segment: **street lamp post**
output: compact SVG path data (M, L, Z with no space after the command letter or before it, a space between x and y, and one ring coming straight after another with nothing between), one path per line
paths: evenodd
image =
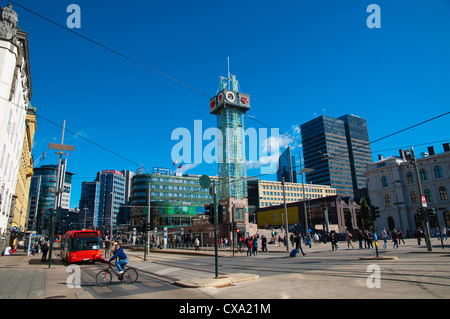
M67 155L62 151L73 151L75 146L69 145L63 145L64 139L65 126L66 120L64 120L63 125L61 139L61 144L49 143L49 149L53 149L58 150L57 154L59 155L56 178L56 185L54 203L53 209L51 213L50 220L50 236L49 259L49 268L51 268L52 261L52 257L54 234L54 224L57 213L57 209L60 205L60 194L64 192L64 181L60 188L60 183L61 159L61 155Z
M297 175L301 175L302 185L302 193L303 207L305 223L305 231L308 238L309 239L310 239L310 235L308 231L308 222L306 206L305 197L304 182L303 173L309 173L313 171L314 171L314 169L308 168L302 168ZM300 155L299 153L300 161L300 169L302 166L301 153Z
M282 179L283 196L284 208L285 218L286 236L286 242L285 240L287 251L289 251L289 238L288 233L289 235L288 226L288 219L286 202L285 189L285 180L284 175Z

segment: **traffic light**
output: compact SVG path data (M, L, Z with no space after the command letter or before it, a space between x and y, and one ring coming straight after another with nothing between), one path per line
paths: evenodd
M141 221L138 228L139 232L145 232L146 224L145 220L141 220Z
M238 223L234 222L232 224L232 230L235 231L237 230L237 224Z
M429 219L431 217L435 217L437 216L436 209L434 208L428 208L427 211Z
M371 209L372 215L372 220L374 221L380 217L380 214L379 207L375 206L370 207L373 209Z
M147 232L151 231L151 227L150 223L146 223L145 227L145 231Z
M212 225L214 222L214 212L213 205L209 204L206 204L204 205L205 209L205 215L208 216L208 220Z

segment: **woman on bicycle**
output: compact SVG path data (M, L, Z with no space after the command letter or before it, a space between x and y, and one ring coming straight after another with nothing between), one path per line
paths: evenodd
M126 265L128 263L128 259L121 246L120 243L116 242L114 246L114 251L113 249L114 254L109 260L109 262L113 261L114 259L119 258L119 260L117 260L115 264L117 267L119 271L119 274L123 274L124 271L123 270L122 266Z

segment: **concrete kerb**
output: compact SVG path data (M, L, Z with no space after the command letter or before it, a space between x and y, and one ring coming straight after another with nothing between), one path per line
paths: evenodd
M236 273L232 274L221 275L217 278L214 277L210 278L203 278L182 280L174 282L173 284L181 287L188 288L195 288L218 287L223 287L232 285L232 284L259 279L259 275L250 274L242 273Z
M360 257L359 260L396 260L399 258L395 256L372 256L370 257Z

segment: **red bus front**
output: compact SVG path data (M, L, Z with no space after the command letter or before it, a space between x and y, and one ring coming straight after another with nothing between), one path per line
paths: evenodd
M102 256L101 246L102 244L99 231L87 230L81 231L71 231L66 234L61 241L61 256L63 260L69 263L74 263L79 262L100 260Z

